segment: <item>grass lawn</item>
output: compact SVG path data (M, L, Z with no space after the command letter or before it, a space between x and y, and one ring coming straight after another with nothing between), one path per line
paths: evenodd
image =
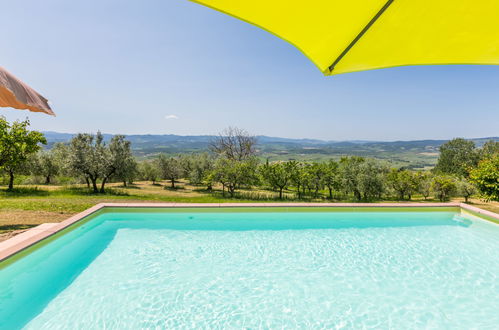
M59 222L98 203L105 202L182 202L205 203L241 202L266 202L270 200L278 202L276 193L262 190L243 191L243 196L236 199L224 198L219 191L212 193L206 191L204 187L192 186L185 182L178 183L179 189L164 189L170 185L165 182L154 186L149 182L138 182L131 186L125 188L120 184L109 184L107 194L97 194L89 193L87 187L77 186L20 186L13 192L7 192L4 188L0 189L0 242L16 234L39 224L49 222ZM477 200L471 200L472 204L478 207L499 213L499 203L495 202L487 203ZM293 201L294 196L293 192L288 192L286 202ZM308 199L307 202L314 201L325 201L320 199ZM419 198L414 201L421 201Z

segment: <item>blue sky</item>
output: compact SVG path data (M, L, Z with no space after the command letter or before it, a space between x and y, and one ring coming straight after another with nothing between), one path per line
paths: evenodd
M499 136L499 66L428 66L395 68L324 77L308 59L293 47L282 40L246 23L185 0L145 0L141 1L101 0L72 1L62 0L24 0L4 2L0 15L0 27L3 39L0 64L49 98L58 117L0 108L8 120L29 118L36 129L66 132L96 132L135 134L180 134L185 135L214 134L229 126L243 127L254 134L298 138L316 138L332 140L366 139L375 140L396 140Z

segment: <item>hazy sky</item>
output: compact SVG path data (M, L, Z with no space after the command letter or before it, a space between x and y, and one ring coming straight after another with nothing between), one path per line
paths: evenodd
M10 120L29 117L35 129L65 132L96 132L135 134L141 133L194 135L215 133L230 125L244 128L255 134L296 138L398 140L437 138L498 136L499 132L499 66L428 66L396 68L324 77L309 60L296 49L282 40L246 23L185 0L91 0L79 1L57 0L3 0L0 15L0 30L3 31L0 64L49 98L57 117L2 108L0 112Z

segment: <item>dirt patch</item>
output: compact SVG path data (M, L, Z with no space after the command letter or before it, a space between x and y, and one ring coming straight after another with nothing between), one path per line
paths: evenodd
M73 213L65 213L42 211L12 210L2 210L0 213L0 241L3 241L12 237L24 231L43 223L52 222L60 222L70 217Z

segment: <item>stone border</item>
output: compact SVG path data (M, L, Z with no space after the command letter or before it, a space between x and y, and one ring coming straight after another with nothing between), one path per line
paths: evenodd
M499 214L490 211L484 210L479 208L468 204L462 203L460 203L460 208L482 216L489 217L495 220L495 221L499 221Z
M392 208L403 207L458 207L482 215L490 217L499 221L499 214L488 211L462 203L457 203L454 202L450 203L100 203L59 223L45 223L30 229L7 240L0 243L0 262L53 235L92 214L107 207L129 208L226 208L249 207L284 207L288 208L299 207L317 207L348 208L357 207L362 208L366 207L381 208L388 207Z

